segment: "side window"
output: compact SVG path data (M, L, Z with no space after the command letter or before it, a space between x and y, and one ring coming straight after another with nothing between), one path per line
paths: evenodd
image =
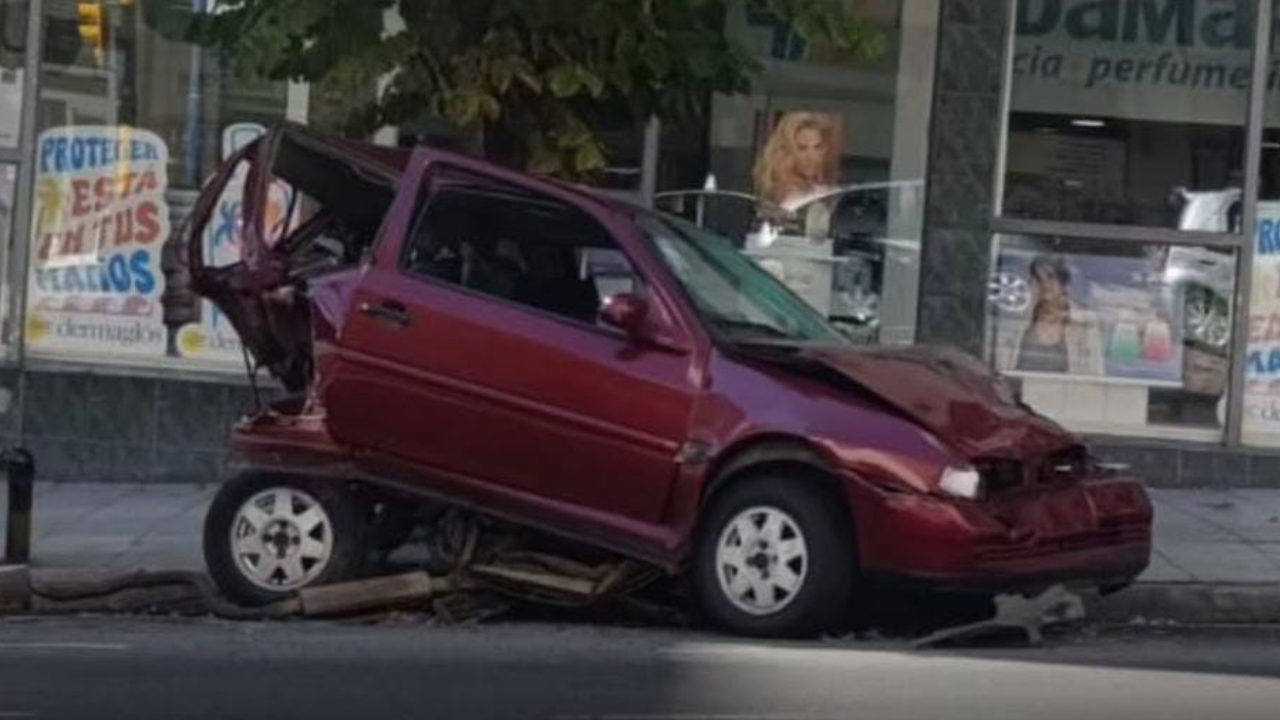
M407 271L588 324L597 325L600 306L612 294L635 291L638 283L633 269L604 227L584 212L564 202L462 171L444 170L428 181L429 190L420 207L401 263Z

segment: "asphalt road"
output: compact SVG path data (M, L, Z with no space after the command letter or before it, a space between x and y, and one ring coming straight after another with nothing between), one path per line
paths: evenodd
M400 718L537 718L627 720L816 720L822 718L989 720L1188 718L1280 718L1280 629L1095 631L1056 638L1045 648L915 652L892 642L761 643L673 631L534 624L496 624L464 629L435 629L415 624L348 626L324 623L233 623L214 621L89 619L0 621L0 718L240 719L393 720Z

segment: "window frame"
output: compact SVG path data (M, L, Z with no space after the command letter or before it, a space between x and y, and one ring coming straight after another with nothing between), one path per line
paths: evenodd
M1219 444L1234 447L1241 446L1244 417L1245 365L1249 341L1250 302L1256 249L1255 238L1257 219L1265 104L1267 96L1272 24L1275 16L1275 0L1254 0L1255 18L1245 130L1245 151L1243 159L1242 214L1239 233L1190 231L1173 228L1008 217L1003 214L1004 190L1007 164L1019 3L1026 0L1006 0L1007 19L1000 104L1000 122L989 232L992 242L988 267L992 268L998 248L995 238L1001 235L1021 235L1100 240L1124 244L1188 245L1233 250L1237 259L1232 314L1232 340L1229 346L1229 377L1226 392L1226 419Z
M441 173L454 172L492 184L505 185L523 192L540 196L548 201L580 213L600 228L613 244L612 249L623 255L631 269L636 285L634 292L651 303L655 302L655 295L649 291L650 283L639 266L613 232L588 209L567 200L555 197L523 184L489 176L480 171L443 161L436 160L429 163L421 180L406 229L404 240L395 258L396 271L404 276L431 286L548 319L575 329L586 331L627 344L632 341L624 331L602 324L590 324L572 317L452 282L426 273L414 271L407 263L417 232L436 193L435 183Z

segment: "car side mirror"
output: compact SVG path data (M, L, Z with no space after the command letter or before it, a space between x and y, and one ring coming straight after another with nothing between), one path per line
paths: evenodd
M600 318L605 324L622 330L630 337L637 337L644 327L649 313L649 306L647 301L638 295L631 293L619 293L607 298L601 307Z

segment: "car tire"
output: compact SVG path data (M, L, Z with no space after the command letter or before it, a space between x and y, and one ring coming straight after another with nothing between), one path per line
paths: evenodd
M702 610L713 624L732 633L760 637L811 637L831 628L850 614L857 573L853 529L846 515L815 478L769 474L735 482L712 497L700 527L694 552L693 585Z
M359 578L368 551L365 539L364 505L344 483L331 480L320 481L296 476L250 472L227 481L215 496L206 515L203 542L206 564L213 580L226 597L240 604L258 606L289 598L302 588Z

